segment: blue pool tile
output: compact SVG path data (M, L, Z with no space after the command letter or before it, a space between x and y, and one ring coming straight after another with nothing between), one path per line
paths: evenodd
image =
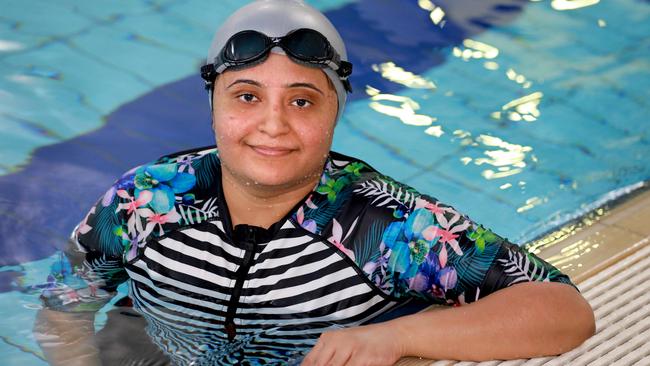
M419 166L414 165L412 161L401 156L394 151L370 139L366 136L362 134L356 129L352 128L348 122L344 119L339 122L336 128L332 150L348 155L353 156L365 161L383 174L393 177L395 179L400 180L413 175L420 170Z
M213 34L219 25L233 12L240 7L250 2L249 0L230 0L215 2L207 2L200 0L190 0L188 1L176 2L168 6L164 12L172 17L178 17L182 19L193 23L202 32L207 34L209 38L208 42L211 41ZM208 44L204 50L207 55L207 48ZM196 36L203 37L201 34Z
M606 79L615 87L617 92L623 92L625 96L639 102L641 108L646 110L650 109L650 87L650 61L642 55L632 55L633 58L626 62L621 64L618 69L605 76ZM643 47L650 50L650 38Z
M92 20L69 11L63 11L64 7L57 2L53 2L41 0L30 1L28 9L27 10L24 2L16 0L5 0L2 5L2 17L20 23L16 31L32 35L39 35L51 37L57 37L66 36L86 29L93 24Z
M538 223L547 222L568 214L573 214L585 201L586 195L578 188L574 189L571 185L564 183L561 179L556 176L536 171L528 171L527 174L523 174L517 177L518 181L512 182L513 186L507 190L502 190L498 195L515 202L515 206L519 215L526 217ZM518 182L525 182L525 185L520 186Z
M30 34L20 31L20 22L0 18L0 40L4 42L10 42L11 44L9 48L0 49L0 59L3 59L4 57L13 53L23 51L30 48L39 46L52 38L48 35L38 35Z
M37 126L34 126L34 123L26 121L21 121L0 113L0 136L2 136L2 150L0 150L0 165L4 166L10 171L21 165L25 162L25 157L30 155L33 150L44 145L54 143L59 141L57 137L49 136L41 131L36 132L35 129L41 129Z
M100 113L93 107L84 103L83 96L80 91L75 90L62 83L59 79L60 74L57 69L45 65L37 73L36 66L26 68L11 64L7 62L8 68L6 76L0 82L0 88L9 91L11 99L11 104L0 104L0 111L4 111L14 118L19 121L28 121L35 129L36 134L51 135L59 139L68 138L98 126L100 121Z
M195 57L167 49L138 38L136 34L117 28L100 26L84 34L74 38L74 44L83 51L106 62L106 64L132 74L154 85L159 85L176 80L179 78L196 72L197 62Z
M371 110L358 101L346 111L346 118L352 126L382 143L389 146L400 154L412 160L420 162L423 167L431 164L441 156L448 153L449 148L456 149L453 145L448 142L450 131L438 138L424 133L428 126L413 126L402 123L399 118L390 116ZM399 106L399 103L382 101L383 105ZM432 125L438 125L435 121Z
M520 133L529 134L540 141L544 141L548 143L563 144L579 146L586 148L593 152L601 145L613 140L624 139L628 134L624 131L612 126L602 119L592 118L579 113L573 108L565 103L549 103L549 105L543 104L540 107L541 116L537 121L530 123L517 123L515 124ZM576 139L577 136L585 136L588 132L588 138L580 139Z
M6 61L12 63L18 74L34 74L33 69L46 69L57 76L51 86L61 89L74 90L78 93L77 100L73 100L71 105L59 106L63 108L68 108L85 103L97 110L102 114L107 114L126 99L134 98L150 89L150 85L143 80L139 79L131 73L109 65L97 58L75 48L73 43L68 44L54 43L38 50L22 53L6 58ZM78 126L77 135L100 125L101 120L95 119L94 125L82 124ZM16 66L18 65L32 65L30 66ZM83 129L84 125L88 129Z
M146 13L148 14L130 15L125 17L114 30L119 30L124 34L130 35L141 43L147 44L195 58L197 61L204 58L207 53L213 34L213 30L207 30L199 25L191 19L181 17L167 16L165 22L160 21L163 14L155 13Z
M126 2L124 1L111 1L103 3L99 7L97 3L89 2L84 2L72 0L56 2L66 12L73 13L86 18L97 24L105 22L118 21L122 18L127 15L150 13L156 13L176 2L175 0L135 0Z
M649 111L647 106L640 105L639 103L629 98L624 94L611 89L600 90L587 87L581 87L574 92L568 103L577 109L586 113L591 117L603 120L617 128L632 132L639 129L647 131L647 124L630 123L630 121L643 121L647 116Z
M581 9L581 13L594 19L603 19L606 23L606 29L610 29L614 32L618 32L624 35L629 39L635 37L639 39L646 38L650 32L650 23L647 21L650 16L650 7L647 2L641 1L619 1L613 2L601 1L598 5Z
M158 16L168 15L177 16L186 21L193 22L198 30L207 34L209 38L208 42L212 40L212 36L217 27L222 24L227 17L242 6L250 2L249 0L224 0L216 2L207 2L203 0L191 0L187 1L177 1L165 6L164 13ZM353 0L312 0L307 3L319 10L324 11L340 8L355 1ZM207 53L207 48L204 48Z
M542 143L534 146L535 155L538 160L534 168L548 173L554 174L562 179L566 177L570 178L584 174L590 174L594 172L605 171L607 167L602 166L601 162L587 151L579 149L579 147L567 145L554 145Z

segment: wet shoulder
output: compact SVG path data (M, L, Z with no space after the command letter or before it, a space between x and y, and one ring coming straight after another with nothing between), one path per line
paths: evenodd
M133 168L122 175L105 193L78 226L73 234L79 244L88 251L100 252L111 257L122 257L127 260L132 259L140 248L150 239L160 237L180 228L197 224L218 217L217 203L220 163L215 146L190 150L167 155L149 163Z

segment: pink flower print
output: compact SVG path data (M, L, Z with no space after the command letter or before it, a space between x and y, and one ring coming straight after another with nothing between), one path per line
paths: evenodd
M155 227L157 226L159 230L158 234L161 236L164 235L163 224L172 223L177 223L181 218L180 214L176 211L175 206L172 210L165 214L157 214L150 210L143 210L142 216L147 218L147 223L146 227L142 236L144 238L148 237Z
M130 201L128 202L119 204L116 212L123 209L127 209L127 214L131 214L137 209L149 203L153 196L152 191L144 190L140 192L137 199L134 199L134 197L131 197L126 190L118 190L117 195L122 198Z
M416 200L416 204L415 209L424 208L428 210L434 214L443 213L447 210L444 208L438 206L439 202L433 203L428 201L421 198L417 198Z
M456 237L457 239L459 235L447 230L441 229L437 229L438 233L440 236L440 241L444 243L447 243L456 242ZM459 247L459 249L455 251L460 252L459 254L463 254Z
M353 251L344 247L342 243L347 239L354 229L357 223L358 217L353 223L348 231L347 235L342 239L343 233L342 227L336 219L333 219L332 236L327 240L329 241L354 261L355 260L355 256Z
M449 244L457 255L464 255L457 240L459 233L466 230L470 226L471 222L464 218L461 224L453 226L460 221L461 215L453 210L449 210L454 214L450 220L439 220L445 230L439 232L441 237L440 241L443 243L443 247L441 250L440 258L441 266L444 267L446 263L447 255L447 251L444 245L445 244Z
M435 215L437 221L446 223L447 221L445 216L445 212L446 213L450 212L454 214L458 214L454 210L449 207L439 207L440 203L438 202L433 203L428 201L421 198L416 198L416 204L415 209L423 208L429 211ZM445 224L442 225L446 228Z
M147 215L154 214L147 208L142 208L140 207L145 206L152 200L153 194L151 191L147 190L140 191L137 199L130 196L126 190L118 190L117 192L118 196L129 201L125 203L120 203L115 212L126 209L128 214L130 215L127 222L128 231L130 235L135 235L136 231L139 232L143 231L141 217L148 217Z
M87 220L91 214L95 214L96 207L94 205L82 221L77 227L75 231L75 236L76 236L82 235L87 233L93 228L87 224Z
M462 224L455 226L448 230L432 225L424 229L422 233L423 238L428 241L431 241L438 237L442 247L439 254L440 267L445 268L448 258L448 253L446 245L449 244L457 255L463 255L463 252L457 240L460 231L466 230L469 226L469 221L465 220Z
M306 203L307 207L309 207L311 209L318 209L318 206L313 203L311 199L313 195L311 195L307 198Z

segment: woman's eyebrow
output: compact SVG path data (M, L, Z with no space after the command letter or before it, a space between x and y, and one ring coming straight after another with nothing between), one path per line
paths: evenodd
M226 87L229 88L237 84L242 83L251 85L259 87L262 87L262 84L257 81L249 79L237 79L229 85Z
M286 85L287 88L299 87L303 87L312 89L323 95L324 95L324 93L312 83L294 83Z

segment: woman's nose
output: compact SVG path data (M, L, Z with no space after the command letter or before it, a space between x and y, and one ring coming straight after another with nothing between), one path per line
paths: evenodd
M289 126L287 112L283 105L280 101L270 103L266 109L266 115L262 118L258 127L261 132L263 132L272 137L278 136L286 133L290 130Z

